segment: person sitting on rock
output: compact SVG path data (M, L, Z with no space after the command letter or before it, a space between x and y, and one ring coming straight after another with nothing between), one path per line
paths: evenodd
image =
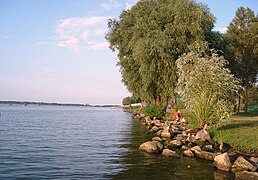
M179 110L175 113L174 114L172 118L172 120L173 120L175 124L181 124L181 119L180 110Z
M220 118L221 122L223 120L230 120L229 112L225 111L227 112L224 112L222 117Z

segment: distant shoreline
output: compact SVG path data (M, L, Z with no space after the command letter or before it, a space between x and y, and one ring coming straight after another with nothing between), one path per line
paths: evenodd
M44 105L53 106L68 106L85 107L120 107L120 105L96 105L84 104L68 103L54 103L38 102L21 101L0 101L0 104L18 105L22 105L26 106L31 105L46 106Z

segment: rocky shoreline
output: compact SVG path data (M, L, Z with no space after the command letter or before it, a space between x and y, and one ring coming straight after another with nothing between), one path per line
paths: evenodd
M151 119L150 117L140 113L136 111L130 111L134 119L141 121L143 124L147 126L147 133L151 133L155 136L150 140L143 143L139 146L139 150L149 153L153 153L157 154L160 153L164 156L169 157L178 157L182 156L191 157L195 157L212 161L215 167L221 170L231 172L235 174L235 179L258 179L258 156L250 156L246 154L241 154L233 150L229 144L222 142L213 141L210 136L208 132L204 129L200 129L196 128L190 129L183 125L176 125L171 121L167 121L160 119Z

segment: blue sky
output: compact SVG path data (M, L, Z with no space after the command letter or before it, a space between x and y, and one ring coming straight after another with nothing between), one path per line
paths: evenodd
M126 89L121 82L121 77L119 72L119 68L115 66L117 62L116 53L112 52L108 49L108 44L105 40L104 36L107 31L106 24L108 18L117 18L123 9L129 8L137 2L136 0L62 0L0 0L0 7L0 100L40 101L49 102L74 103L107 104L121 104L122 98L129 95ZM236 9L241 6L250 7L253 11L258 12L258 0L229 0L225 1L205 0L197 0L206 4L217 19L215 30L224 31L234 16Z

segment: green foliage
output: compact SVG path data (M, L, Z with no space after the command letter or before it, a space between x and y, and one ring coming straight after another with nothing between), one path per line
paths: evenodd
M165 111L162 107L157 105L151 104L147 106L146 105L143 109L142 107L142 113L144 113L146 115L150 116L151 118L155 117L158 118L162 118L164 117L166 112Z
M248 91L248 102L254 104L256 104L254 103L258 104L258 85L254 86L252 86Z
M215 19L207 7L192 0L150 0L146 1L142 0L129 10L123 11L120 16L119 20L110 20L108 24L109 31L106 37L110 44L110 49L114 51L118 50L118 59L123 82L132 94L139 97L147 103L153 103L157 105L164 104L173 96L177 81L176 67L175 62L179 56L191 50L205 51L210 43L206 42L209 38L211 33Z
M247 91L256 81L258 70L258 15L255 16L255 13L249 8L245 8L241 7L237 10L234 18L228 27L226 34L230 40L229 49L232 56L231 64L230 66L236 76L241 80L241 84L243 91L243 95L245 106L245 111L247 111L248 97Z
M177 88L182 100L188 108L192 110L190 118L190 123L200 126L201 127L205 124L212 125L216 125L224 111L229 111L231 106L230 98L234 91L238 90L238 80L231 74L229 69L225 68L227 61L222 57L220 57L216 54L214 54L210 57L191 52L181 57L177 60L178 76L178 84Z
M125 97L122 102L123 105L128 105L136 103L140 103L141 102L140 98L137 98L133 96L129 97Z

